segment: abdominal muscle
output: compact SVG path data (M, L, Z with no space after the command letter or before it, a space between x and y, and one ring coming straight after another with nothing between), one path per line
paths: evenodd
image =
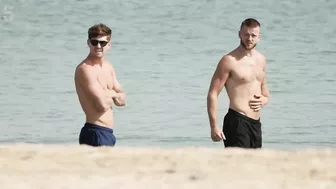
M113 112L112 108L109 109L105 112L99 112L97 111L95 106L92 101L87 98L86 98L85 94L81 94L79 99L81 104L82 108L86 115L86 122L94 124L105 127L112 128L114 127Z
M103 113L95 112L91 111L91 113L87 113L86 120L87 122L95 124L101 126L111 128L113 128L113 113L112 109L110 109Z
M256 80L254 81L250 83L245 83L237 85L234 85L234 83L228 83L226 87L226 88L230 102L229 107L234 110L244 115L253 119L257 120L261 117L259 111L255 111L249 107L249 101L253 99L255 94L256 95L261 95L260 82Z

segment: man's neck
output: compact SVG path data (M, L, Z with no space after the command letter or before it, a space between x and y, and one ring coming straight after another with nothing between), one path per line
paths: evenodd
M87 58L93 65L102 65L104 63L104 59L103 58L99 58L93 57L89 55Z
M248 50L244 48L244 47L240 45L238 48L238 51L241 55L249 57L253 57L251 56L255 53L253 53L254 49Z

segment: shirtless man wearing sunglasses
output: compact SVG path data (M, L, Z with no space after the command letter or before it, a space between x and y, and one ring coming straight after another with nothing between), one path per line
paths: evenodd
M112 105L120 106L124 106L125 104L126 97L120 84L117 79L115 71L111 63L104 58L104 54L111 48L111 29L107 26L103 24L97 24L89 28L88 33L88 38L87 43L90 51L87 57L76 67L74 79L77 95L82 108L86 116L86 120L83 127L81 129L79 136L79 144L83 144L93 146L114 146L116 142L116 138L113 133L114 123Z

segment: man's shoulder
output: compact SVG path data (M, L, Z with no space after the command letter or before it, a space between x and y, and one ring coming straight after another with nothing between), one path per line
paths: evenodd
M85 61L83 61L77 65L75 69L75 74L81 73L86 71L88 68L88 67Z
M90 71L91 67L92 66L88 65L86 61L82 61L81 63L76 66L75 71L75 78L78 78L76 79L81 80L83 78L85 78L89 76L92 71Z
M104 65L105 63L106 68L113 70L113 66L111 62L112 61L104 60Z
M256 54L258 58L262 60L266 60L266 56L262 53L261 52L256 50Z
M232 66L232 65L236 60L234 56L233 57L232 53L227 53L229 54L224 55L221 59L219 63L220 63L221 66L228 67Z
M229 53L224 55L222 58L224 61L231 61L229 62L236 60L235 55L231 52Z

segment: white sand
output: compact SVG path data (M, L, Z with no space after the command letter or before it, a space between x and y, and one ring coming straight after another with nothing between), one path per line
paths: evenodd
M63 146L16 144L18 145L0 145L0 189L7 189L104 189L124 188L145 189L174 189L183 188L202 189L223 188L236 189L240 188L259 189L274 189L295 188L306 189L315 188L336 189L336 150L325 149L317 150L287 151L280 151L264 149L260 150L226 149L188 148L170 149L148 148L130 148L122 147L108 148L104 147L98 148L77 145Z

